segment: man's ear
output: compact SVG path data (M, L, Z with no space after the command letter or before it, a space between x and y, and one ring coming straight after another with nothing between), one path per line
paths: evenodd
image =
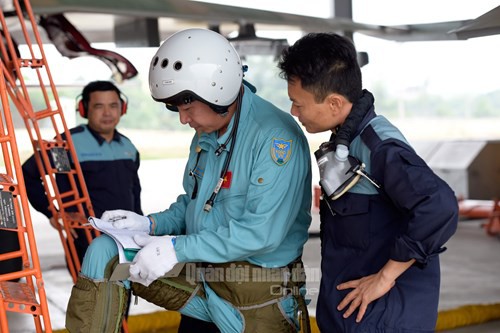
M344 106L344 103L345 99L340 95L335 93L331 93L326 97L326 101L333 116L334 115L338 115L342 110Z

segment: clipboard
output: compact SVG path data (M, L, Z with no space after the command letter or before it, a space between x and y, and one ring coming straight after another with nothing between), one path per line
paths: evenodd
M131 263L119 263L115 268L112 274L109 279L109 281L119 281L128 279L130 275L129 270ZM185 263L177 263L170 271L166 273L163 277L178 277L185 265Z

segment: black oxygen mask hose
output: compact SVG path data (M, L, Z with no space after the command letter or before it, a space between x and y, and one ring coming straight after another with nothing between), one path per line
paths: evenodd
M334 139L334 147L340 144L345 146L349 148L350 143L364 118L367 113L370 109L369 106L373 105L374 99L373 95L365 89L363 89L361 96L358 100L354 102L351 110L349 114L344 122L340 127L337 132Z

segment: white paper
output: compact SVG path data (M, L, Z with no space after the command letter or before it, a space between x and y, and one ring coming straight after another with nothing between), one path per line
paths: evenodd
M138 231L134 230L124 229L115 228L112 223L99 219L95 217L89 217L88 220L91 225L96 229L106 234L115 240L118 248L119 258L119 263L126 263L131 261L126 258L126 256L123 249L139 250L141 247L134 241L133 236L140 234L149 235L145 232Z

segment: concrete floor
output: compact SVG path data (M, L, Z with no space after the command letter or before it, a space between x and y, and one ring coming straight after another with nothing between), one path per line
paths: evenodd
M486 235L480 224L485 221L461 221L457 232L447 244L448 250L441 255L442 269L442 285L439 310L449 310L465 305L489 304L500 303L500 238ZM32 218L36 235L37 244L49 305L50 317L53 330L62 329L64 325L65 311L72 285L71 277L66 269L61 243L55 230L51 228L43 215L33 211ZM180 180L175 176L181 174L184 166L184 160L158 160L141 162L141 176L143 191L143 209L146 214L162 210L175 200L176 195L180 190ZM305 244L304 263L308 269L308 289L311 300L310 311L314 316L319 285L320 273L319 239L313 237ZM17 313L9 313L8 317L10 333L30 333L35 331L31 316ZM458 328L446 332L461 333L500 333L500 319L482 324ZM139 298L139 304L131 307L130 315L159 311L159 308ZM320 230L317 212L313 210L314 219L310 231L314 233Z

